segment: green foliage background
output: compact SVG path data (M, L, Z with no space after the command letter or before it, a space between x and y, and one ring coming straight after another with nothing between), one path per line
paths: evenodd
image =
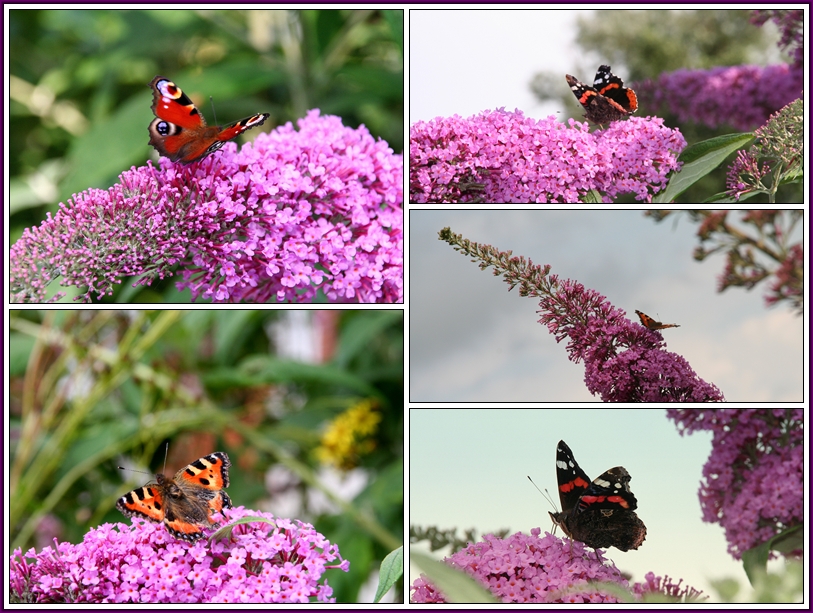
M36 225L74 193L93 187L105 188L114 183L120 172L156 156L148 142L147 125L152 121L150 79L159 74L175 80L196 103L210 125L214 123L208 97L212 96L220 125L261 112L271 113L262 130L302 118L310 108L341 117L344 125L355 128L364 123L374 137L385 139L396 153L403 152L403 10L24 10L16 9L9 12L9 101L10 241L15 242L25 227Z
M338 339L332 359L324 364L311 364L277 356L269 347L268 328L281 317L281 311L65 311L10 311L10 447L6 460L10 476L10 548L52 545L51 537L78 543L89 528L105 522L129 522L115 507L116 500L134 486L147 484L149 476L122 472L117 466L132 460L154 472L162 472L165 442L169 442L170 462L186 463L219 449L228 453L232 462L229 494L234 504L256 509L275 494L265 486L264 476L272 465L286 469L303 500L320 491L338 507L335 514L316 510L306 501L295 518L310 522L350 559L350 572L330 571L326 576L338 602L357 602L359 589L388 553L403 544L403 424L403 311L338 311ZM326 423L363 399L375 402L382 417L375 438L375 450L357 459L368 480L362 492L345 502L323 480L314 452ZM396 599L403 595L403 579L396 585Z

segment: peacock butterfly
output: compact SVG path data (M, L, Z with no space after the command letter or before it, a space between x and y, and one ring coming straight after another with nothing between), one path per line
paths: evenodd
M156 76L150 83L153 93L152 110L156 117L149 125L150 144L162 155L173 161L188 164L199 160L222 147L225 143L251 128L261 125L269 117L269 113L259 113L224 127L218 126L207 126L205 120L188 96L175 83L163 76Z

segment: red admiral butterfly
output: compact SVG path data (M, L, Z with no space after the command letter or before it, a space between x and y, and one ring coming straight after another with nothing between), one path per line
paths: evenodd
M637 97L633 89L623 88L623 81L612 73L609 65L601 65L598 70L592 87L581 82L571 75L566 75L567 82L576 97L586 110L585 118L597 124L603 124L622 119L634 113L638 109Z
M638 548L645 539L646 527L634 511L637 507L637 501L629 486L630 476L626 469L619 466L610 469L591 482L586 474L576 462L570 449L563 440L557 446L557 476L562 512L549 513L554 523L562 528L563 532L572 539L580 541L595 549L614 546L622 551Z

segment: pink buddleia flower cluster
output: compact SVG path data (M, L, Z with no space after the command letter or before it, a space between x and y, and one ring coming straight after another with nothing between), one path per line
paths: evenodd
M721 253L726 254L725 267L717 279L717 291L721 292L731 288L744 288L749 290L764 282L770 284L764 295L766 305L770 306L787 300L800 315L804 305L804 249L800 230L804 221L804 211L800 209L771 210L761 209L732 211L707 209L703 210L666 210L649 210L646 215L660 222L674 215L685 215L694 223L698 223L696 234L700 244L695 248L693 256L695 260L702 261Z
M440 240L446 241L456 250L478 262L481 270L493 266L495 276L502 275L510 288L519 286L520 296L540 297L540 321L559 342L568 337L567 352L574 363L585 362L585 382L589 391L606 402L712 402L725 400L721 391L714 385L706 382L697 375L683 357L665 350L662 335L628 319L624 311L613 306L604 296L593 290L588 290L580 283L550 274L550 265L538 266L531 261L488 245L479 244L443 228L439 234Z
M635 84L640 105L651 110L658 109L675 115L682 122L694 122L712 128L728 125L743 131L750 131L764 124L772 114L801 96L804 84L803 71L784 64L773 66L727 66L696 70L682 69L662 74L656 80L647 80Z
M765 297L765 301L768 306L787 300L799 304L803 303L804 293L803 288L799 281L800 272L804 269L804 252L802 244L796 244L789 248L787 257L782 261L774 274L775 278L771 284Z
M695 252L695 259L721 251L724 247L728 252L725 267L717 280L719 293L731 287L744 287L750 290L766 279L775 278L763 297L768 307L782 300L788 300L801 308L804 300L804 252L802 242L788 245L789 232L803 217L803 210L760 210L740 211L741 221L753 227L746 230L735 228L727 218L734 215L729 211L711 212L697 231L703 241L717 240L709 247L699 247ZM774 260L769 264L755 256L754 247Z
M612 306L604 296L572 280L559 281L557 275L550 275L550 282L558 289L540 301L541 314L540 321L559 342L568 337L567 350L573 362L585 361L585 382L589 391L606 402L700 402L723 401L724 397L718 388L700 378L682 356L665 350L662 335L626 318L625 312Z
M623 601L592 583L602 582L614 584L638 596L650 592L670 593L659 585L656 589L654 579L648 584L631 586L615 565L602 557L600 550L588 554L585 545L578 541L563 540L548 533L541 537L541 528L534 528L529 536L520 532L503 539L486 534L481 542L472 543L443 560L452 567L460 569L477 580L485 588L504 603L570 603L618 603ZM410 603L445 603L444 595L422 574L412 585ZM672 589L672 596L683 596Z
M328 303L394 303L403 302L403 160L382 141L376 141L363 126L355 130L344 126L337 116L321 116L316 109L298 122L298 131L290 122L237 151L233 142L191 167L162 160L160 170L150 165L122 173L121 182L108 190L89 190L76 195L38 227L27 229L11 249L10 264L11 301L44 301L49 283L59 278L62 285L86 288L81 299L107 295L125 276L139 276L139 285L180 272L179 290L189 289L193 297L219 302L310 302L320 289Z
M585 546L579 542L568 543L548 533L540 539L541 528L534 528L529 536L520 532L502 539L490 534L484 536L482 541L474 543L446 558L446 563L467 573L503 602L508 603L547 603L620 602L615 596L602 592L587 584L587 580L612 582L626 588L630 585L614 564L606 566L598 559L583 556ZM423 576L413 582L410 601L414 603L433 602L445 602L442 594Z
M739 150L734 161L729 166L726 178L726 192L732 197L739 201L742 196L762 188L762 179L770 173L770 167L768 163L763 161L761 165L755 152Z
M801 525L804 520L804 454L804 409L725 409L721 410L669 409L666 415L676 422L681 434L707 430L713 433L712 452L704 468L699 494L704 521L719 524L724 528L730 555L739 560L744 553L790 528Z
M701 599L707 599L708 597L702 597L702 592L690 586L682 586L682 578L676 584L667 574L663 577L657 576L652 572L645 574L645 582L636 582L632 587L632 592L640 599L644 599L648 595L656 594L664 596L674 601L681 602L693 602Z
M428 580L423 573L412 583L411 592L410 603L420 603L424 604L429 603L434 604L447 603L442 593Z
M687 143L678 131L665 126L660 118L636 118L611 123L608 128L590 133L587 122L569 121L569 128L552 117L539 120L524 116L521 111L509 112L499 109L465 119L456 116L412 124L410 132L410 203L578 203L593 189L601 193L602 202L609 203L620 194L635 194L637 200L651 201L653 195L665 188L671 172L679 169L677 157Z
M763 193L767 195L770 203L776 202L777 193L783 184L799 183L804 170L804 113L802 100L798 99L772 115L766 123L754 132L755 139L747 151L739 151L735 160L729 167L726 180L726 193L739 201L744 196Z
M236 525L229 539L200 539L193 544L174 538L162 524L134 518L132 526L121 524L104 524L88 532L81 543L55 542L55 548L47 547L38 553L33 548L23 555L20 549L15 550L10 559L10 594L14 602L43 603L286 603L333 602L332 589L326 582L319 583L327 569L349 570L349 562L341 559L337 546L330 543L309 524L297 520L275 519L271 514L249 511L240 507L224 510L223 515L229 521L251 516L265 518L273 523L258 522Z

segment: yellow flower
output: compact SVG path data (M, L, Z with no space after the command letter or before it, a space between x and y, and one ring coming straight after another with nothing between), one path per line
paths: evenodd
M381 414L375 410L375 402L371 400L363 400L346 410L329 423L322 436L320 446L315 450L316 456L321 463L334 465L339 468L347 470L357 465L360 458L375 449L375 441L373 437L381 420Z

